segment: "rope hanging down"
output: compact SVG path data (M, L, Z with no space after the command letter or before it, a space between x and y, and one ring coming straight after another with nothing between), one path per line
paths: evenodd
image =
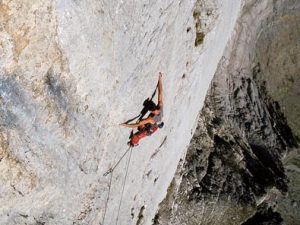
M119 164L124 157L129 151L131 147L131 145L126 151L120 158L117 163L106 172L102 175L105 176L109 175L108 174L112 173Z
M119 164L125 156L131 149L132 150L132 147L129 147L125 152L120 158L117 163L107 171L104 175L105 176L106 176L111 173L109 184L108 193L105 205L104 215L103 216L102 223L100 223L100 225L104 225L106 215L108 204L110 197L111 188L112 184L113 172L115 169ZM131 157L132 151L131 151L130 154L129 161L127 163L126 168L126 172L125 179L123 185L122 193L120 202L118 210L120 210L121 204L121 203L123 196L124 188L127 177L128 170ZM119 215L119 211L118 211L118 215ZM118 218L117 219L118 221Z
M109 182L109 186L108 193L105 205L104 215L103 216L102 223L100 223L100 225L104 225L106 214L107 210L108 202L110 198L111 185L112 183L113 174L111 173L110 181Z
M104 214L102 222L103 225L105 221L106 211L107 213L107 208L110 196L111 186L112 182L113 172L128 152L131 150L128 162L127 162L125 179L124 180L122 190L121 197L119 205L117 217L116 221L116 225L118 224L119 214L122 202L124 191L125 186L127 178L129 166L131 158L132 152L132 147L130 146L120 158L115 165L108 170L108 171L103 174L103 176L108 176L106 175L111 174L109 185L108 195L107 198L105 206ZM138 121L140 121L148 111L147 103L151 101L153 101L152 100L156 94L159 84L158 82L156 86L156 87L151 97L152 98L147 98L144 102L144 107L138 116L135 117L125 122L128 123L129 123L133 121L134 120L138 119ZM130 133L133 133L133 129L132 132Z
M116 225L118 225L119 214L123 198L123 195L124 191L127 178L129 167L130 162L132 153L132 148L129 149L131 150L130 153L129 158L127 164L125 178L123 184L121 195L120 201L118 209L117 217L116 221Z

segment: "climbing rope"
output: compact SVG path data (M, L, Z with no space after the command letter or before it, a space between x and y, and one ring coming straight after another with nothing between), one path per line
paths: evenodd
M120 158L117 163L106 172L102 175L105 176L109 175L108 174L112 173L119 164L124 157L129 151L131 147L131 145L126 151Z
M126 168L126 172L125 177L123 184L121 195L120 201L119 205L118 210L116 221L116 225L118 225L119 215L120 210L123 198L123 195L124 191L127 178L129 167L130 162L132 153L132 148L129 149L131 149L129 157Z
M102 221L103 222L99 224L101 225L104 225L106 214L108 206L108 203L110 198L111 188L112 184L113 172L115 169L119 164L125 156L132 148L131 145L120 158L114 166L110 168L107 172L102 175L104 176L108 176L106 175L111 174L108 189L108 193L105 205L104 213ZM125 184L125 183L127 176L128 169L131 157L132 150L130 153L129 161L127 163L126 168L127 172L126 170L125 180L123 185L126 185ZM124 189L124 186L123 187L121 199L122 200L123 193ZM120 211L120 207L119 205L119 209Z
M104 225L106 213L107 211L108 202L110 197L111 185L112 183L113 173L111 173L110 181L109 182L109 186L108 193L105 205L105 209L103 217L102 223L100 223L100 225Z
M130 153L128 161L126 167L126 171L125 178L123 184L118 210L116 221L116 225L118 224L120 210L121 208L123 197L125 187L128 174L129 166L131 160L132 150L133 147L131 145L120 158L115 165L103 174L103 176L106 176L111 173L111 175L109 183L108 195L106 200L104 213L102 223L101 225L104 225L106 215L108 204L110 197L111 188L113 175L113 172L128 152L130 151ZM148 111L146 107L140 112L140 114L139 115L125 122L126 123L132 122L134 120L138 119L137 122L141 120L146 113ZM158 89L159 83L157 83L156 87L150 99L149 97L146 101L152 101L152 100L156 94L156 93ZM133 135L133 130L132 128L131 135Z

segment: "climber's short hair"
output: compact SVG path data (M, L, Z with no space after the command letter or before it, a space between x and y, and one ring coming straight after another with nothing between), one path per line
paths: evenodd
M148 100L144 102L144 106L148 109L147 110L151 111L158 110L160 109L159 105L156 105L152 100Z

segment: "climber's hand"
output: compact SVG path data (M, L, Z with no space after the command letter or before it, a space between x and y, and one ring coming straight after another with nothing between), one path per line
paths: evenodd
M159 73L159 79L162 79L163 74L160 72Z

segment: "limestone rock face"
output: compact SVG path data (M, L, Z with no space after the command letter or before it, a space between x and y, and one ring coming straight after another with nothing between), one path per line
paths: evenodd
M300 6L299 1L258 1L254 0L245 2L235 28L235 36L228 45L221 60L206 97L205 105L199 117L198 125L187 153L185 161L178 167L177 175L169 187L168 194L160 206L155 218L155 224L190 225L234 224L251 225L267 224L271 225L284 224L294 225L300 223L299 213L299 150L297 141L299 114L295 112L299 105L299 73L299 61L294 61L299 55L299 12ZM295 110L288 110L293 106Z
M220 0L209 1L199 0L180 1L170 0L163 1L69 0L60 1L56 0L1 0L0 6L0 224L10 225L33 224L57 225L80 224L129 224L151 224L159 203L164 197L180 160L184 157L209 85L227 43L231 36L240 8L240 1ZM124 185L126 163L130 154L124 158L111 176L102 176L124 153L130 130L119 127L119 124L137 115L142 108L143 101L155 90L158 71L164 72L164 117L165 127L152 137L142 141L139 147L133 149L127 178Z

